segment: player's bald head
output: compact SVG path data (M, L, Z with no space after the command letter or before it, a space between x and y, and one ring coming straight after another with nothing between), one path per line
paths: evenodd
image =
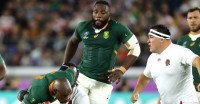
M56 79L53 83L53 90L54 96L58 99L60 103L66 103L70 101L71 100L72 92L71 84L69 83L68 79L64 78L59 78L61 79Z
M63 78L59 78L61 79L57 79L54 81L53 88L54 90L58 90L59 92L62 91L70 92L71 94L72 90L71 85L68 80L69 79Z

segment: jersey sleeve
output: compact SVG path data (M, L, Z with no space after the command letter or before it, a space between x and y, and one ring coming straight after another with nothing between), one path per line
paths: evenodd
M146 77L151 78L152 78L151 74L151 70L150 72L152 64L152 58L151 60L152 55L153 54L151 54L148 59L147 64L143 73Z
M184 53L183 55L182 53L181 64L188 66L188 65L192 65L193 60L197 57L199 56L195 54L190 50L186 48L185 47L183 51Z
M121 24L119 24L119 30L118 28L119 37L122 42L123 43L127 42L131 37L133 35L134 35L127 26L125 26Z
M182 46L183 42L183 37L181 37L177 42L177 44Z
M74 71L72 70L74 69L67 68L69 69L65 70L65 77L67 78L71 85L74 84L75 80L75 75L76 75Z

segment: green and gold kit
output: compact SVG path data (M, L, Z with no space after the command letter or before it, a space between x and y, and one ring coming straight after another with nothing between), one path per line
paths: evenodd
M188 34L184 36L179 39L177 44L181 45L189 49L193 52L199 56L200 56L200 37L196 38L198 39L193 40L191 39L190 34ZM196 89L197 84L200 83L200 78L196 67L193 67L193 71L192 71L194 79L194 84Z
M29 88L28 91L29 94L27 95L25 95L23 102L26 104L41 104L46 101L52 102L56 99L54 97L50 95L49 88L50 83L55 80L61 78L67 78L71 85L74 84L75 80L75 73L72 69L71 71L69 68L65 70L60 70L43 75L37 76L35 78L32 82L32 83Z
M98 30L93 28L91 19L90 21L81 22L76 29L75 34L76 38L79 40L83 42L83 54L82 59L79 65L79 69L81 73L91 78L105 83L109 83L107 78L109 74L107 71L114 68L116 56L119 48L121 44L126 42L130 39L133 34L127 27L116 21L111 19L102 29Z

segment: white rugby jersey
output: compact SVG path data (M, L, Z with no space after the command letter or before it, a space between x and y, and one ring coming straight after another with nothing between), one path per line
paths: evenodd
M188 49L172 43L160 54L154 53L152 53L148 59L147 65L143 73L146 76L153 79L156 84L161 97L161 100L162 104L180 104L180 101L185 102L189 102L193 103L194 102L198 102L197 97L197 95L193 84L192 67L192 61L198 56L192 52L192 51Z

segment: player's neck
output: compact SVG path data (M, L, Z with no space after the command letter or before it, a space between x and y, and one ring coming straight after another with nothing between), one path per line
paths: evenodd
M199 30L195 32L191 31L190 32L189 34L194 35L196 35L200 34L200 30Z
M95 28L94 24L93 27L94 31L95 29L95 33L98 33L102 30L106 29L109 23L110 19L110 17L107 22L103 27L98 29L99 28Z
M157 53L160 54L166 50L169 46L171 43L171 41L169 40L164 40L167 41L163 43L161 48L159 52Z

